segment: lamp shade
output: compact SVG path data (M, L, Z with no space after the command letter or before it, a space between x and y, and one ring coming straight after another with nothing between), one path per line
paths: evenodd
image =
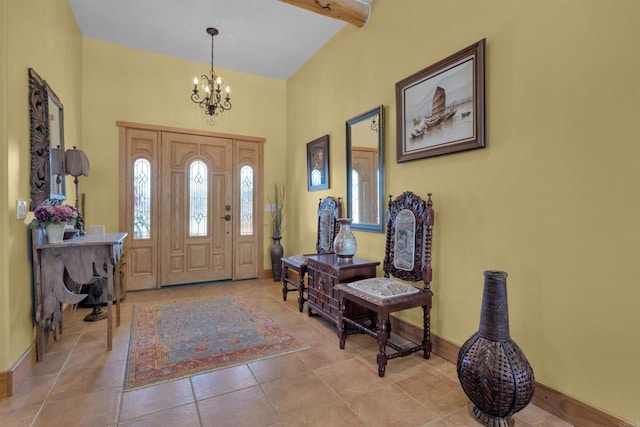
M77 178L82 175L85 176L89 176L90 166L89 161L87 157L83 151L79 150L78 151L74 145L73 149L66 150L65 155L65 164L66 174L70 175Z

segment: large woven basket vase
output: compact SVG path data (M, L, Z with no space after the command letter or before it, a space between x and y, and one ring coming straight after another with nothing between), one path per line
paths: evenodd
M514 422L512 415L525 407L532 400L534 389L534 373L524 353L510 337L506 283L507 272L499 271L484 271L485 278L479 330L466 341L459 351L457 366L457 373L464 392L474 404L473 413L476 419L486 426L500 427L512 426Z

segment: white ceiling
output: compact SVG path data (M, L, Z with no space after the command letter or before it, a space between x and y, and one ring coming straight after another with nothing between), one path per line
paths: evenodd
M153 52L210 64L211 38L206 32L206 27L216 27L220 33L215 39L215 66L283 80L288 78L311 57L346 24L342 21L326 17L277 0L68 0L83 36Z

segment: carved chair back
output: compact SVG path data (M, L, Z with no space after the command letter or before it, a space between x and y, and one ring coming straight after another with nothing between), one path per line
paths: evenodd
M387 215L387 228L385 252L385 256L383 264L384 275L387 279L390 275L403 280L416 282L422 280L425 284L425 289L429 290L432 275L431 256L434 215L431 193L428 193L428 201L424 200L408 190L392 200L392 195L389 196Z
M330 253L334 251L333 242L340 227L338 220L342 214L342 205L341 198L336 199L330 196L320 200L317 212L318 220L317 236L316 249L317 253Z

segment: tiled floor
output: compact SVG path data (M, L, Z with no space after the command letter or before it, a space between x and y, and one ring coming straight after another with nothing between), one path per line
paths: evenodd
M454 365L435 355L428 360L423 359L421 353L388 362L386 378L378 378L375 358L376 342L368 335L353 335L348 338L346 350L339 350L334 327L320 318L298 312L296 294L290 294L287 302L282 301L280 284L269 280L191 286L140 292L129 292L122 304L122 324L114 333L113 351L106 352L106 320L90 323L82 321L89 308L66 314L63 334L57 342L52 342L45 357L12 397L0 399L0 423L4 426L187 426L430 426L479 426L471 414L472 406L459 385ZM244 294L258 302L310 348L305 350L132 391L122 391L128 347L133 304L172 298L229 294ZM515 427L570 425L532 405L515 415Z

